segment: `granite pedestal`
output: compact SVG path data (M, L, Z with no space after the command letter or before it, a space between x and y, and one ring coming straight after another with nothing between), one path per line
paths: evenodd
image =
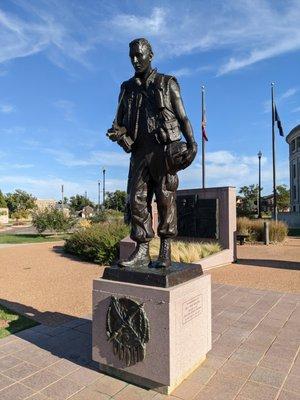
M166 288L102 279L94 280L93 293L93 360L99 362L100 370L111 375L137 385L155 390L162 393L169 394L195 369L205 360L207 352L211 349L211 284L210 275L202 275L179 284ZM112 342L108 342L106 330L106 316L112 295L118 298L126 297L140 304L144 304L143 308L149 321L150 331L150 338L146 346L146 355L144 360L127 367L113 352Z

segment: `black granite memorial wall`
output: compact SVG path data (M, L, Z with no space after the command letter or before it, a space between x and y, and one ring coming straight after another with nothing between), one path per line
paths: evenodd
M213 239L219 239L219 220L218 199L200 199L197 194L187 195L181 194L183 195L177 194L177 208L178 230L178 237L183 237Z

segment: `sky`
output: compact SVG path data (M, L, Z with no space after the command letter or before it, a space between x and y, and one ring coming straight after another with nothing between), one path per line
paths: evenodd
M5 194L21 188L40 198L60 199L62 183L67 197L86 192L92 200L97 201L98 179L102 180L102 168L106 168L106 191L126 190L129 157L117 144L109 141L105 135L114 118L121 83L134 75L128 56L128 43L134 38L145 37L151 42L154 52L153 66L163 73L177 76L186 110L199 146L199 152L192 166L180 173L180 188L201 188L201 85L205 86L208 141L206 147L206 186L240 186L258 183L258 152L262 151L262 178L263 194L269 194L272 188L271 118L270 85L274 81L276 103L285 134L300 123L300 91L299 72L300 50L300 0L241 0L213 1L99 0L0 0L0 188ZM288 144L276 131L277 184L289 183Z

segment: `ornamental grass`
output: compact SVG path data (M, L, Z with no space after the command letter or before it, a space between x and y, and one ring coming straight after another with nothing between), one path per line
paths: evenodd
M215 242L207 242L185 241L181 241L173 240L171 247L171 255L172 261L177 262L182 262L191 263L218 252L222 250L219 244ZM159 238L154 238L150 243L150 254L153 259L157 258L159 252L160 242Z
M238 234L248 235L247 241L254 242L259 242L264 240L264 224L265 220L261 219L257 219L253 220L245 217L237 218L237 230ZM275 243L282 242L286 239L288 232L288 227L284 222L280 221L276 221L270 220L269 223L269 238L271 242Z

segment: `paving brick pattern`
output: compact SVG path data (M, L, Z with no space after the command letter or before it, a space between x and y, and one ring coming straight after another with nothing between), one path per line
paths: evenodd
M300 295L283 293L239 287L221 284L213 284L212 299L212 316L213 346L204 364L191 375L169 396L162 395L150 390L146 390L97 372L97 364L91 360L91 318L75 318L71 321L56 327L41 325L0 340L0 400L66 400L145 400L149 399L160 400L166 399L177 400L300 400Z

